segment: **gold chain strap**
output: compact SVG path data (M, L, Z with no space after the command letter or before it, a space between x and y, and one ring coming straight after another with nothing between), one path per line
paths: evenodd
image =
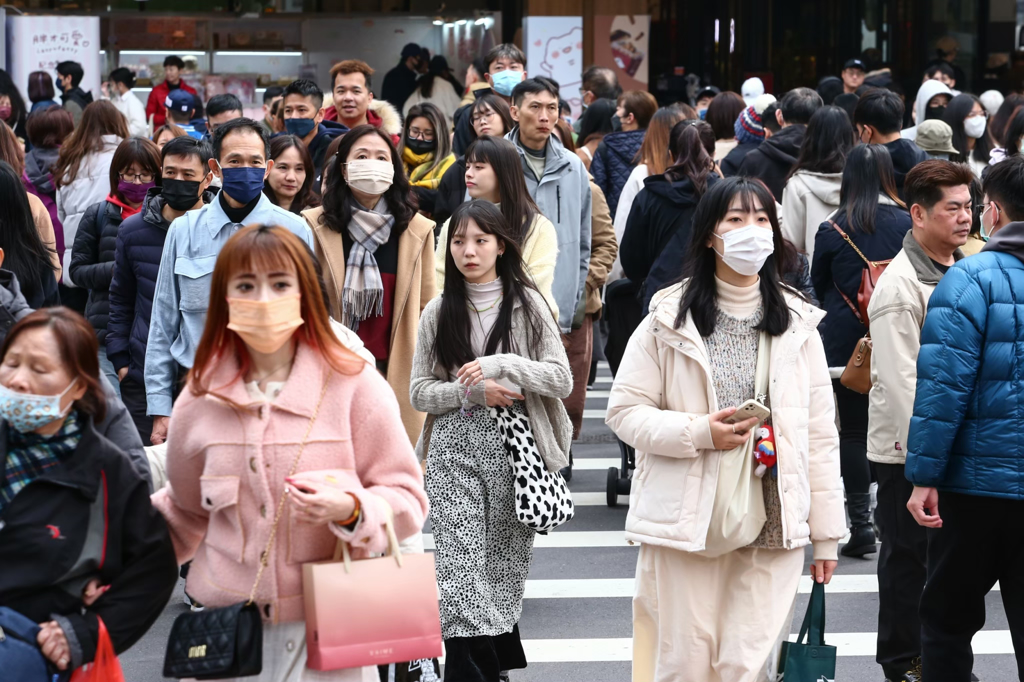
M855 251L862 260L870 267L876 267L880 264L888 263L890 261L870 261L859 249L848 235L833 221L829 221L844 239Z
M260 564L247 604L253 604L255 600L255 594L263 573L269 562L269 554L275 539L278 526L288 494L286 487L279 502L266 548L260 557ZM312 429L316 420L327 390L331 375L329 373L324 382L318 403L308 425L307 429L291 467L288 477L293 476L296 472L301 457Z

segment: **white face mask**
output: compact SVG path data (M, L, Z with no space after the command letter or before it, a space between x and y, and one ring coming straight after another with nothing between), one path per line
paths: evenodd
M987 119L983 116L975 116L965 120L964 125L964 131L967 136L976 139L981 138L984 134L986 127Z
M725 264L737 273L744 276L752 276L758 273L768 258L774 252L773 231L769 229L752 224L727 232L723 235L713 234L723 241L724 253L717 252L722 258Z
M370 195L380 195L387 191L393 184L394 172L394 165L389 161L370 159L358 159L347 163L347 182L351 188Z

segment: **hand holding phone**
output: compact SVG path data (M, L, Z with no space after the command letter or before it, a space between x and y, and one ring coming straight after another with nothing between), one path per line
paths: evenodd
M721 420L726 424L733 424L753 418L758 418L761 423L769 418L771 413L769 409L755 399L750 399L742 403L732 415Z

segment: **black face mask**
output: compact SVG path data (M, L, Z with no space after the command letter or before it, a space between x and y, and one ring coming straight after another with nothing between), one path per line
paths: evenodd
M428 141L406 137L406 147L413 151L416 154L423 154L437 150L437 140Z
M926 114L925 116L926 120L942 119L946 110L946 105L942 105L940 106L930 107L926 107Z
M199 201L201 182L172 179L163 179L161 194L168 206L175 211L188 211Z

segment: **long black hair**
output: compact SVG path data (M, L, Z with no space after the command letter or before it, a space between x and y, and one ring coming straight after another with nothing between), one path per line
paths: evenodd
M841 172L844 168L847 156L854 145L854 131L849 117L843 108L832 105L827 105L818 109L810 118L797 160L790 172L790 178L799 170L825 174L833 174Z
M323 196L323 212L319 220L337 233L345 234L352 215L354 199L342 169L347 162L348 156L359 140L365 135L376 135L386 142L394 169L393 185L383 194L389 213L395 218L392 230L393 235L401 234L414 216L418 207L417 199L412 191L401 159L389 135L368 124L355 127L345 135L334 158L329 161L330 170L327 176L327 186Z
M875 221L880 195L884 195L901 207L905 208L905 204L897 194L891 157L886 147L880 144L862 144L855 147L848 156L842 177L840 195L840 204L834 219L837 223L844 219L849 232L869 234L874 233Z
M451 246L454 237L465 234L468 225L471 220L486 234L494 235L504 246L504 253L497 259L496 272L502 283L503 297L497 318L486 342L484 355L493 355L500 347L503 352L525 353L530 350L516 348L512 336L512 318L515 305L522 305L526 312L528 344L535 348L540 341L543 325L555 325L550 310L539 310L526 290L537 290L525 270L520 248L512 237L507 221L495 205L483 200L472 200L457 206L450 219L446 252L445 276L436 334L431 354L439 365L452 372L476 358L471 343L471 320L467 302L466 280L456 265Z
M52 260L53 251L45 246L35 226L25 190L20 177L9 163L0 160L0 248L4 252L2 268L13 272L25 288L34 288L36 283L44 275L52 277L55 270Z
M1003 144L1007 157L1016 155L1021 153L1021 141L1024 136L1024 107L1020 107L1016 112L1008 124L1004 135Z
M756 179L743 177L730 177L715 183L702 198L694 214L684 268L684 279L689 278L684 290L674 324L676 330L682 325L688 312L702 337L709 337L714 331L718 314L718 294L715 280L716 264L715 250L709 245L718 225L726 216L734 200L739 197L743 212L764 211L768 216L773 234L774 255L766 260L759 273L759 287L764 308L763 318L756 328L773 336L780 336L788 329L791 319L791 312L784 296L780 272L784 255L783 239L777 217L774 196L762 182Z
M474 163L485 163L490 165L496 177L502 214L506 220L510 237L521 249L535 217L539 214L539 209L530 195L526 185L519 155L514 145L503 138L490 136L483 136L473 141L466 150L465 159L467 167Z
M990 127L991 121L988 120L984 134L975 140L973 152L968 153L967 136L964 129L966 118L971 114L976 103L985 110L979 98L969 93L962 93L952 98L947 106L943 119L952 129L952 136L951 143L954 149L961 150L957 155L951 155L950 160L967 164L971 155L978 162L989 163L990 153L993 146Z
M685 178L689 179L698 198L707 190L709 176L714 169L713 155L707 150L708 141L714 149L714 133L710 125L705 122L697 120L684 120L676 124L671 130L669 149L674 159L673 163L665 172L666 178L673 183Z

